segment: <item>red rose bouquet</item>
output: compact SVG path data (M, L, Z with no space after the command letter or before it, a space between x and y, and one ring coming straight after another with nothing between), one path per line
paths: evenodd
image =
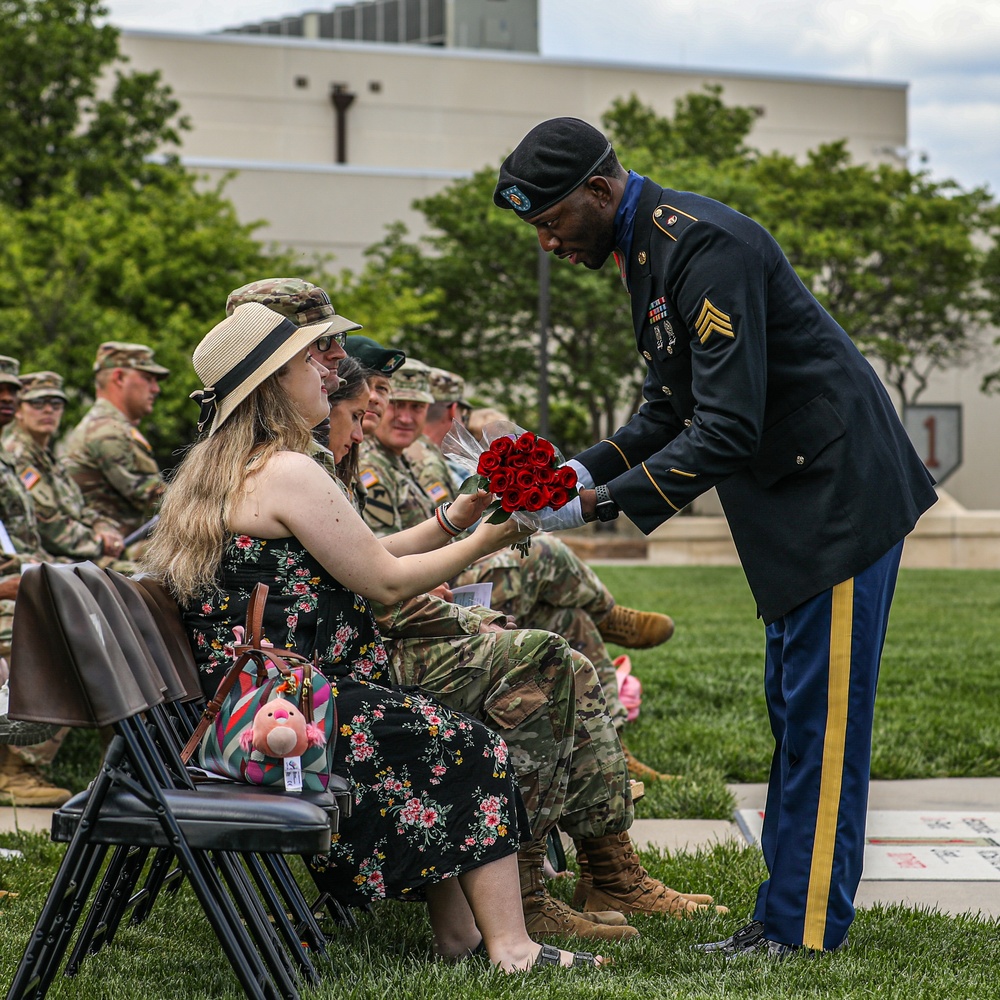
M442 453L470 474L461 487L461 493L474 493L480 489L497 496L482 515L491 523L501 523L512 517L527 526L538 529L541 521L535 514L544 508L558 509L578 495L576 471L564 463L563 457L549 441L505 420L486 424L483 434L486 444L482 445L460 424L454 423L442 443Z

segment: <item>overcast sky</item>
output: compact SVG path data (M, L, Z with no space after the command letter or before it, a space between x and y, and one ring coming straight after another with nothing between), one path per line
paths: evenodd
M1000 196L1000 0L606 0L539 0L542 54L681 67L856 78L909 83L910 168L923 164L937 178L954 178L965 188L985 184ZM288 0L106 0L113 22L120 27L202 32L310 9L330 9L335 3Z

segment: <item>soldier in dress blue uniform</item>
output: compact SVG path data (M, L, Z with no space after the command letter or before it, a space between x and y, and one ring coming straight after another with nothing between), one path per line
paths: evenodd
M630 297L637 348L645 362L644 405L616 434L581 453L575 463L585 488L572 506L551 515L545 527L566 527L623 512L647 534L712 486L716 486L766 631L765 692L775 741L762 842L769 877L759 889L753 920L731 938L700 947L729 954L759 950L779 958L797 949L833 950L845 942L862 867L876 679L903 538L936 497L930 476L918 458L879 379L846 334L805 287L771 235L757 223L708 197L668 189L621 167L606 136L578 118L556 118L532 128L501 167L493 201L535 227L543 250L595 270L614 254Z

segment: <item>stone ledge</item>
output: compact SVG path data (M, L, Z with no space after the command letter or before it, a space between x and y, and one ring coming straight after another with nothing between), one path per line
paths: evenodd
M920 519L904 546L902 565L908 568L1000 569L1000 511L967 511L946 494L942 493L941 500ZM647 563L658 565L738 565L739 561L727 522L722 516L674 517L647 537Z
M600 538L592 536L576 536L570 531L559 536L576 555L584 561L631 560L644 561L647 557L647 541L643 538Z

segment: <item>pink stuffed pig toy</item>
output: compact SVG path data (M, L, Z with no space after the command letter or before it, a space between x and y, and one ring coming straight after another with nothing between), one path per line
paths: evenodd
M268 756L281 758L300 756L309 746L323 746L326 741L322 729L313 723L307 723L301 711L290 701L280 697L268 701L259 708L254 718L252 729L246 729L239 740L244 750L256 750Z
M617 681L620 702L627 711L627 721L632 722L638 717L641 703L642 686L638 678L631 673L632 667L630 659L626 654L616 658L613 663L616 669Z

